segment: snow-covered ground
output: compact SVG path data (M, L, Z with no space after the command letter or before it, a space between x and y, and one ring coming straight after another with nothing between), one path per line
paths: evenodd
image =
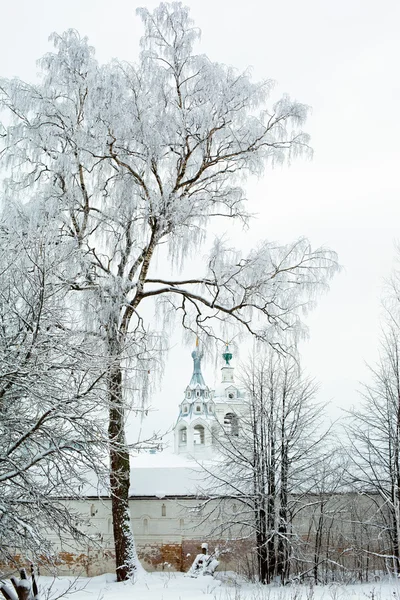
M188 577L181 573L150 573L133 585L129 583L115 583L114 575L104 575L92 578L80 578L76 580L66 577L55 579L40 577L43 599L55 599L63 593L64 600L400 600L400 583L394 580L355 585L334 585L313 587L301 586L288 586L284 587L262 586L239 581L232 575L219 575L220 579L214 579L206 576L195 579Z

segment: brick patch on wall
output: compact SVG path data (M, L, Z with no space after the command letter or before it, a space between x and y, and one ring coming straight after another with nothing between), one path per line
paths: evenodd
M176 571L187 572L191 566L196 556L202 552L202 543L207 542L204 538L200 540L184 540L180 543L142 543L137 545L138 556L147 571ZM61 575L68 574L94 576L109 572L113 573L115 569L115 555L113 549L88 548L87 553L59 552L52 566L44 557L38 566L43 575L54 572L54 567L57 566L57 572ZM238 556L243 557L250 549L248 542L235 541L228 543L224 540L214 541L209 542L209 552L213 553L217 545L222 552L218 559L222 570L236 568ZM23 566L29 567L29 563L25 563L21 556L17 555L14 558L14 564L4 565L4 570L8 570Z

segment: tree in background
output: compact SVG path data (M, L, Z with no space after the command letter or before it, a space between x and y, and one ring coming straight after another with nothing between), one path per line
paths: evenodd
M400 335L397 286L392 288L392 301L388 300L388 310L380 347L380 357L375 367L370 368L371 382L364 385L362 393L362 405L351 411L348 426L349 453L354 467L351 471L352 482L363 495L370 496L376 505L375 538L375 547L370 550L377 552L386 559L387 568L395 573L399 573L400 550L399 546L400 540Z
M243 381L247 394L246 409L240 420L237 436L221 428L219 435L214 434L216 447L220 455L210 474L209 483L215 497L236 498L241 507L239 512L229 515L229 510L222 510L219 514L227 531L232 525L241 527L244 538L255 538L259 581L269 583L277 576L284 582L288 579L291 562L296 556L297 535L292 526L295 514L301 511L305 502L304 498L310 490L310 478L321 459L321 449L327 433L319 428L323 407L315 402L317 387L315 383L303 375L296 360L289 356L282 356L272 350L262 357L254 357L243 371Z
M340 451L339 444L330 438L329 443L324 452L320 454L317 461L307 473L309 494L302 500L299 512L303 521L308 524L307 534L304 538L305 543L301 544L295 555L299 568L297 576L302 581L308 576L312 576L316 585L320 583L325 584L336 580L343 581L345 575L349 570L349 566L344 559L350 556L350 547L354 547L354 541L348 533L350 519L348 514L353 507L352 494L343 494L343 490L347 491L345 485L345 473L347 461ZM344 544L343 532L347 532L348 543Z
M179 268L188 256L203 247L210 219L249 221L245 193L239 181L249 175L261 175L267 162L276 163L309 151L307 135L300 130L307 116L307 107L285 96L271 107L266 105L272 82L252 83L250 76L193 53L199 34L181 3L162 4L152 12L142 8L138 11L145 28L138 65L116 61L99 66L86 39L73 30L52 37L56 51L41 59L42 79L37 86L16 80L0 82L0 108L8 110L12 123L2 128L4 145L1 156L8 169L4 197L19 197L34 204L38 201L51 204L62 236L71 238L80 254L80 272L73 277L64 277L71 290L78 292L91 326L101 336L105 348L109 413L110 483L118 581L133 575L137 567L129 515L128 498L130 477L129 452L125 436L128 376L133 373L140 376L135 388L143 390L152 354L163 346L163 335L151 328L142 311L145 301L161 300L166 321L179 314L184 328L218 336L221 323L235 325L269 343L284 345L303 330L299 312L311 307L310 301L336 270L335 254L322 249L313 251L306 239L282 247L264 240L245 256L218 238L211 247L202 272L186 278L179 277ZM171 261L171 276L157 266L161 247L168 250ZM142 392L130 401L139 406Z
M105 431L101 424L99 408L104 397L103 362L95 350L95 340L86 333L82 335L74 310L66 304L65 285L60 283L60 274L71 270L73 255L70 240L61 249L59 237L43 214L32 217L21 208L9 206L5 217L0 220L0 529L0 564L10 564L17 555L24 560L50 561L55 552L46 534L49 529L68 541L83 536L79 521L58 498L77 497L78 486L86 484L85 475L90 471L102 475L100 468L105 442Z

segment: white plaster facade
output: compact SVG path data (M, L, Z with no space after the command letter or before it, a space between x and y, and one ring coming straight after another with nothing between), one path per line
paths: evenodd
M171 496L160 498L151 496L133 498L129 501L134 537L141 561L147 570L187 570L194 558L201 550L201 543L208 541L212 550L217 544L222 545L215 533L210 541L210 522L205 522L203 513L194 509L200 502L195 497ZM86 518L85 532L88 536L87 541L78 545L72 540L64 540L62 544L58 538L48 534L60 559L58 574L78 573L92 576L115 570L113 537L112 533L111 498L88 498L84 500L74 500L66 501L71 510L79 513ZM218 528L218 519L212 522L212 528ZM173 561L171 557L171 550L173 554Z

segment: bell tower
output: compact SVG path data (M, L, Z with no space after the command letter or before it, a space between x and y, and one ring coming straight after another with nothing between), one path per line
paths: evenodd
M246 412L245 391L235 382L234 367L230 364L233 356L227 343L222 354L223 362L221 370L221 382L213 392L206 384L201 369L201 362L203 355L197 339L195 349L192 353L193 365L193 371L191 379L185 390L184 397L179 407L179 415L174 430L174 452L198 459L204 459L211 458L218 449L218 441L221 436L228 436L232 439L240 436L242 419Z
M185 391L184 399L182 401L179 408L179 416L174 430L175 442L175 454L181 454L190 455L196 458L206 458L212 455L212 426L215 422L215 405L212 396L212 392L205 382L201 369L201 361L203 357L203 353L200 348L198 338L195 349L192 353L193 365L193 371L191 379Z
M227 343L222 354L223 361L223 365L221 369L221 381L214 392L213 397L215 408L215 415L217 420L221 427L220 435L227 435L231 437L240 437L241 421L246 412L246 394L242 387L236 383L234 373L234 368L231 364L233 355Z
M231 352L227 343L225 349L225 350L222 356L225 362L221 369L222 377L222 383L234 384L234 367L230 365L230 361L232 360L233 356Z

